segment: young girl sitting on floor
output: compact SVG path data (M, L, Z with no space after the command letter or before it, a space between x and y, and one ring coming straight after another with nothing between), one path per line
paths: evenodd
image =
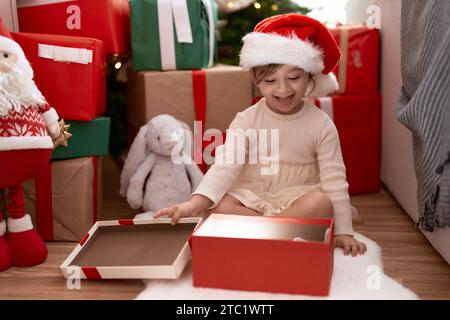
M335 221L335 245L343 248L345 254L354 256L366 252L366 245L353 238L352 213L344 165L337 131L331 119L321 110L308 101L307 97L323 96L338 90L336 78L330 72L340 60L340 51L332 36L323 24L311 18L295 13L270 17L260 22L253 31L242 39L244 43L240 55L240 63L242 67L250 69L256 85L264 97L254 105L236 115L229 128L225 144L216 148L216 161L208 171L189 201L158 211L154 217L169 216L175 224L180 217L196 216L205 211L226 214L255 215L286 217L333 217ZM272 155L271 171L265 161L249 164L249 157L262 143L257 144L248 132L260 132L264 128L269 136L273 129L277 130L279 142L271 141L267 154ZM223 161L236 152L235 137L244 139L245 163Z

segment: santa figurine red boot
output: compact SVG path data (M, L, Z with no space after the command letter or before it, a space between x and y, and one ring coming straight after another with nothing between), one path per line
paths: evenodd
M56 111L49 106L33 81L33 71L20 46L13 39L0 18L0 189L6 190L7 200L6 211L10 218L6 221L5 212L0 211L0 271L6 270L12 265L19 267L32 266L44 262L47 256L47 247L33 226L30 216L25 213L23 189L21 183L35 176L49 162L54 142L59 139L64 132L60 127Z

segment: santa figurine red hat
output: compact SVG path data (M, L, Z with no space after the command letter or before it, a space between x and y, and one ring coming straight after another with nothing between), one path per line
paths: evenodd
M57 111L49 106L45 99L33 81L33 71L21 47L13 39L0 18L0 172L0 189L7 190L7 205L4 213L0 207L0 271L7 269L12 265L20 267L36 265L41 263L47 258L47 247L33 226L30 216L25 213L23 189L21 183L35 176L44 166L48 165L55 141L60 141L61 135L65 131L60 128ZM0 204L4 201L3 197L4 193L0 190ZM5 222L5 213L9 213L9 219Z
M316 20L300 14L291 13L272 16L262 21L255 26L254 31L243 37L243 46L240 53L240 65L245 68L250 69L254 67L269 64L285 64L296 66L313 75L315 86L313 91L309 92L308 96L324 96L338 90L338 83L335 76L331 72L340 60L340 50L332 35L323 24Z

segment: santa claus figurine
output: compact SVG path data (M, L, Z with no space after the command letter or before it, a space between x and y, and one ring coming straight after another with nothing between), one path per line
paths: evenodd
M47 258L47 247L33 226L30 216L25 213L23 189L21 183L35 176L43 166L48 164L55 141L60 141L64 131L60 127L57 112L47 104L45 99L33 81L33 71L20 46L13 39L0 18L0 272L13 265L19 267L31 266L42 263ZM9 216L7 221L1 205L3 201L6 205L5 209ZM7 195L7 199L3 199L3 193ZM8 191L4 193L1 189Z

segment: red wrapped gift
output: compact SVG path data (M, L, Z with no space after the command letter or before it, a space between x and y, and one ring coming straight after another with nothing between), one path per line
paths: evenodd
M106 45L106 50L108 54L122 54L130 52L131 47L130 40L130 36L129 7L128 0L17 0L19 25L20 32L28 32L48 34L54 34L95 38L104 41Z
M237 290L263 291L279 293L317 295L328 296L333 269L334 238L333 233L333 219L310 219L246 216L213 214L191 235L193 286L231 289Z
M381 187L380 177L381 147L381 95L363 95L361 96L336 96L320 98L315 101L317 105L323 110L333 119L338 131L343 157L347 172L347 178L349 185L349 193L354 194L372 192L378 192Z
M337 77L339 82L339 94L355 95L366 94L377 94L379 86L379 31L376 29L370 29L364 26L340 26L335 28L329 28L340 47L342 56L338 65L333 71Z
M101 158L87 157L81 158L51 162L47 167L43 168L39 175L23 184L25 196L25 204L26 212L30 214L35 225L42 238L47 241L80 241L86 233L99 218L102 201Z
M49 35L26 33L13 33L13 37L22 47L34 70L35 82L51 106L56 109L60 117L69 120L91 121L100 116L106 109L106 60L103 42L95 39L54 35Z

